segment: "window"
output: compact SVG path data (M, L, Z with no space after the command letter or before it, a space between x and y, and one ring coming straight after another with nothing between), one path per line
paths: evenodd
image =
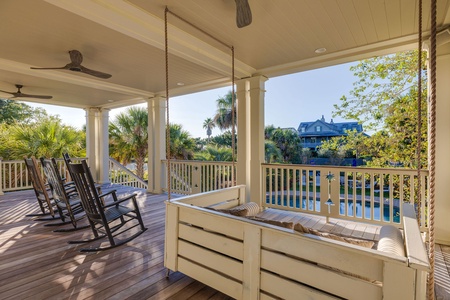
M316 138L314 137L311 138L311 143L316 143Z
M321 130L321 126L316 126L316 132L320 132Z
M305 127L301 127L301 132L305 132Z

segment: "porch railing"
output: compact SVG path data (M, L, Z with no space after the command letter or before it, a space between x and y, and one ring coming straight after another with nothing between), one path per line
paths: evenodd
M119 184L132 187L139 188L147 189L148 183L142 179L137 176L127 168L114 159L109 157L109 179L111 183Z
M24 160L7 160L7 161L0 159L0 195L5 192L22 190L31 189L32 187L31 179L29 178L27 170L25 165ZM67 168L63 159L56 159L58 168L60 173L64 178L70 178ZM79 161L88 158L71 158L73 162L79 162ZM40 168L42 173L41 175L44 176L42 168ZM38 164L40 165L40 160L38 160Z
M417 205L418 192L422 195L421 208L421 229L425 230L428 223L426 205L426 200L428 196L428 170L421 171L421 190L417 192L418 180L416 170L395 168L384 169L366 168L317 166L307 165L282 165L262 164L263 190L266 196L265 201L265 206L287 210L302 212L362 222L381 224L394 224L402 227L402 202L408 202Z
M170 172L171 176L171 192L178 194L188 195L193 194L210 191L232 186L235 181L235 173L231 162L191 161L176 160L172 161L170 163L171 168ZM164 159L163 164L164 169L168 168ZM164 190L168 190L166 186Z

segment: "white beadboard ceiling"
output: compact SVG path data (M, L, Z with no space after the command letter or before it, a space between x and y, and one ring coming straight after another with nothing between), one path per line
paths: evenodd
M40 100L29 98L24 100L83 108L96 106L111 108L143 102L152 97L165 94L164 13L166 7L235 49L236 77L243 78L258 74L272 77L361 59L416 47L418 27L418 0L249 0L253 16L252 25L238 29L235 23L235 0L229 0L56 0L1 0L0 5L0 90L15 91L15 84L24 84L23 93L54 95L52 100ZM169 14L170 95L179 95L229 85L231 73L231 53L229 49ZM84 55L83 65L88 68L112 74L111 79L99 79L88 75L62 70L31 70L30 67L61 67L70 62L68 51L76 48ZM450 24L449 8L450 0L439 0L437 24L441 30ZM423 23L425 36L429 31L430 25L429 0L424 0ZM323 47L327 49L326 53L316 54L314 50ZM185 86L177 86L180 81ZM10 96L0 93L0 97Z

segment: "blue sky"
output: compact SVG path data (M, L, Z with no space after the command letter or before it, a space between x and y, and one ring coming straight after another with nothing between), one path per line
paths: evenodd
M328 123L332 117L333 104L339 104L341 96L348 95L356 79L350 69L351 64L343 64L341 65L293 74L269 79L266 83L265 106L265 124L283 128L288 127L297 128L300 122L314 121L324 116ZM206 137L206 133L202 126L203 122L206 118L214 116L216 109L216 99L226 94L232 87L228 87L199 93L176 97L170 99L170 122L182 124L184 129L190 132L193 137ZM85 110L79 109L62 107L32 103L26 103L35 107L43 107L50 114L60 116L64 123L79 128L85 124ZM121 110L116 108L110 112L110 120ZM216 127L213 131L213 136L221 133ZM340 118L333 118L335 122L347 121Z

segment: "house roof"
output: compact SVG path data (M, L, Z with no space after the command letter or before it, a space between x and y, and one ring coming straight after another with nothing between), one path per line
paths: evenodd
M301 122L298 128L299 136L302 137L310 137L314 136L318 137L322 136L325 137L329 137L346 135L346 130L355 130L362 133L363 129L362 125L357 122L333 122L333 120L327 123L322 115L322 118L315 121L309 122ZM320 126L320 131L316 131L316 127Z
M258 74L271 77L339 64L417 47L417 0L347 1L285 1L281 4L270 0L249 0L254 22L245 28L236 28L236 9L234 0L154 0L82 0L78 1L60 0L1 0L0 18L7 29L0 31L0 90L15 91L15 84L24 84L23 93L53 95L51 100L29 98L25 100L82 108L91 106L113 108L144 102L157 95L165 95L164 10L166 5L174 12L226 44L234 46L236 61L236 78L243 78ZM231 71L231 54L229 49L203 33L169 15L169 81L170 95L175 96L230 85ZM83 65L88 68L112 74L109 80L65 70L31 70L30 67L61 67L69 63L68 50L78 49L84 56ZM450 0L440 0L441 9L437 21L439 29L450 24ZM429 31L429 22L424 22L425 36ZM315 53L318 48L327 48L325 53ZM429 20L429 11L425 11L424 20ZM3 92L0 97L11 97Z

